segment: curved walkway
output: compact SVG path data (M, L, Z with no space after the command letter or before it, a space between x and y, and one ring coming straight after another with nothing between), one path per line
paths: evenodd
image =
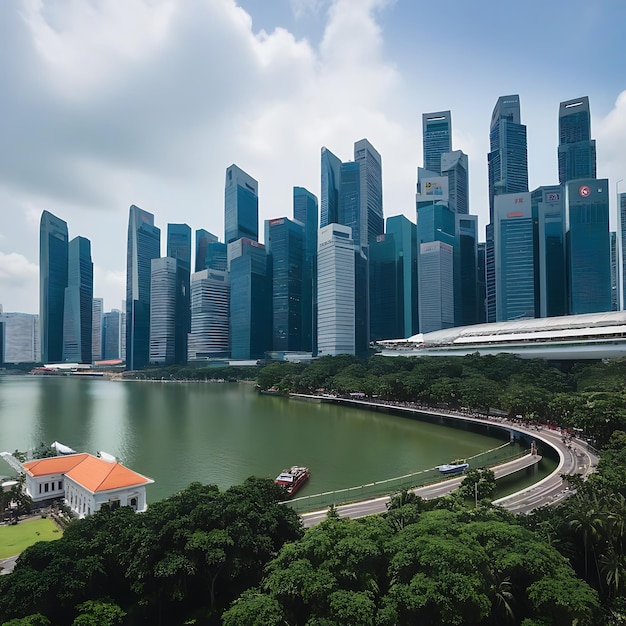
M597 455L590 451L584 442L574 438L566 440L560 432L544 427L529 428L505 419L472 417L466 415L417 407L339 398L325 398L320 401L359 406L363 408L372 407L391 408L412 413L418 412L442 416L448 418L492 426L542 442L555 450L560 458L557 468L549 475L532 486L495 501L494 504L501 506L514 513L525 514L537 508L557 503L572 493L561 476L579 474L585 479L594 470L598 460ZM365 501L335 507L341 517L357 518L386 511L390 496L385 496ZM448 480L412 490L418 495L426 499L443 496L457 488L464 477L458 476ZM301 514L305 527L310 527L326 519L328 508L322 510ZM495 467L494 471L498 476L498 469L508 464Z

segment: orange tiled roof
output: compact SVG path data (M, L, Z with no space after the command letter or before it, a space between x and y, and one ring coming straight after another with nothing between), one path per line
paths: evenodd
M82 453L63 456L59 456L31 461L24 463L23 467L29 475L34 477L52 474L64 474L66 473L89 456L87 453Z
M31 476L40 476L48 474L62 473L93 493L147 484L153 481L125 467L117 462L111 463L98 458L92 455L84 453L85 454L70 455L62 457L56 457L25 463L24 467Z

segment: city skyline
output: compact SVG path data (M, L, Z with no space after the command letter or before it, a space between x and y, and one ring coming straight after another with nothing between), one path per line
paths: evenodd
M479 216L479 240L484 241L488 213L486 156L489 149L489 118L496 98L513 92L520 95L522 120L528 131L529 189L558 183L559 103L588 96L591 110L591 136L597 143L597 177L608 178L612 229L615 225L615 184L626 173L626 96L618 65L619 24L626 9L608 1L592 6L576 1L566 16L559 13L560 32L554 33L554 8L533 3L517 8L518 16L506 34L493 31L486 8L458 5L442 29L415 37L411 25L420 24L419 7L408 2L277 2L268 7L250 1L192 2L182 9L167 1L149 11L144 0L133 0L121 14L111 2L88 8L75 5L4 3L0 8L3 59L20 58L19 72L9 66L2 74L6 108L0 126L6 140L0 177L0 206L6 218L0 231L0 297L5 311L38 312L38 227L42 209L50 211L92 242L95 297L103 297L105 310L121 308L125 282L125 239L128 205L135 204L154 214L156 226L182 222L220 234L224 232L223 179L225 167L235 162L259 182L259 222L291 213L292 187L301 185L320 197L319 149L326 144L342 161L350 160L354 141L365 136L382 156L384 218L402 214L415 221L414 193L417 167L422 165L422 113L451 110L454 146L469 156L470 212ZM582 29L599 44L569 67L561 59L569 37ZM513 38L521 41L514 66L504 46ZM424 70L441 66L440 79L424 81ZM481 33L489 32L490 48L482 50ZM464 63L448 64L443 63L461 54Z

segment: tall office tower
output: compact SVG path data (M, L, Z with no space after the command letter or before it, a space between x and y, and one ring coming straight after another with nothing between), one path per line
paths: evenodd
M576 314L611 311L611 287L608 179L579 179L565 184L565 206L567 257L567 270L569 289L569 314Z
M207 247L206 262L206 269L212 269L220 271L227 271L227 252L228 246L224 243L217 241L214 242L210 242Z
M394 236L398 264L399 278L401 285L399 289L401 324L401 329L398 337L407 338L417 333L419 328L418 307L418 266L417 243L417 230L416 225L403 215L386 218L386 232Z
M563 184L571 180L580 179L596 179L596 149L595 140L591 140L591 123L589 101L587 96L560 103L559 114L559 135L558 158L559 182Z
M195 273L207 268L206 262L207 260L207 250L210 243L218 241L218 237L203 229L196 229L196 236L195 259Z
M177 269L178 261L170 257L152 259L151 264L150 330L150 339L149 360L151 364L170 365L175 363L176 350L176 322L178 287L178 274Z
M432 204L423 206L417 210L417 239L419 248L418 267L419 315L419 331L423 333L454 326L454 256L455 234L455 214L444 204Z
M230 305L231 359L261 359L266 351L271 350L272 338L272 290L269 264L264 244L245 238L229 244L228 254L230 265L231 299Z
M565 233L564 200L563 188L557 185L539 187L531 192L531 199L533 215L537 222L537 257L536 270L538 274L539 305L538 316L543 317L563 316L567 314L567 279L565 266L566 258Z
M626 193L618 194L619 207L618 208L618 225L619 251L620 283L619 306L619 310L624 310L624 305L626 297Z
M121 358L121 352L122 322L122 311L114 309L103 314L102 333L102 356L103 360L116 360Z
M191 228L186 224L168 224L167 237L167 256L177 260L176 269L177 273L176 282L176 308L175 315L174 364L185 364L187 360L187 337L190 330L191 319L190 308L190 279L191 257Z
M339 197L341 181L341 160L325 147L321 148L321 186L320 209L320 228L328 225L332 223L339 223Z
M492 113L490 132L490 151L488 155L489 195L490 223L493 223L494 197L501 194L528 192L527 139L526 125L521 124L520 103L518 95L500 96Z
M353 236L354 245L360 248L361 222L361 201L360 196L361 186L360 182L361 175L359 163L352 161L343 163L340 168L339 205L339 213L337 222L350 228Z
M494 248L496 291L496 321L506 321L520 319L535 318L536 312L535 266L534 262L535 254L534 227L530 192L514 194L504 194L496 196L494 214Z
M127 370L138 370L148 364L150 351L150 303L151 281L151 260L160 257L160 229L154 226L154 215L131 204L129 214L127 257L126 306L126 336L124 349Z
M455 326L464 326L478 323L479 317L478 284L478 220L477 216L455 213L454 276L454 288Z
M68 231L66 222L46 211L42 211L40 223L40 257L39 261L40 273L39 316L41 348L41 360L45 363L54 363L61 362L63 357L63 335L65 290L67 286L68 272Z
M394 235L390 233L378 236L377 241L370 245L369 250L370 309L370 336L372 341L398 338L403 335L403 302L402 293L403 283L401 273L402 269Z
M357 356L368 357L370 346L370 314L369 269L369 253L366 248L359 249L355 247L355 309L354 313L355 319L355 352Z
M120 354L119 358L124 362L126 362L126 300L122 300L122 304L120 322L121 325L120 330Z
M437 240L426 243L420 243L419 270L419 290L420 294L419 319L420 332L425 333L454 326L454 296L453 273L453 246Z
M377 236L383 234L384 227L382 183L382 169L381 156L367 139L362 139L354 143L354 160L360 167L360 192L359 196L360 204L360 232L359 237L352 235L356 245L363 247L376 241Z
M417 175L416 211L419 211L423 207L431 206L436 204L448 206L449 200L448 177L423 168L418 168Z
M103 298L93 298L92 311L92 361L95 362L103 359L103 346L102 342L103 324Z
M619 310L619 300L618 277L618 256L619 256L617 240L617 233L614 231L610 231L610 249L611 271L611 310L615 311Z
M478 314L477 323L485 323L486 319L486 242L479 242L477 249L477 278L478 300Z
M489 207L490 222L487 228L486 247L486 306L487 322L496 321L496 294L493 241L494 199L496 195L528 192L527 141L526 126L521 124L520 102L518 95L500 96L493 110L490 128L490 150L488 157Z
M356 353L355 336L355 250L350 228L339 224L332 223L321 228L318 234L318 299L318 356Z
M65 290L63 348L63 358L64 362L92 363L93 288L93 264L91 258L91 245L89 240L83 237L76 237L69 242L68 251L68 285Z
M422 114L423 134L423 158L424 168L434 172L441 173L441 155L452 150L451 112L449 110L438 112Z
M188 340L188 360L192 362L201 361L213 358L224 358L229 356L229 333L230 287L228 272L208 269L193 274L191 278L191 329Z
M227 244L244 237L258 242L258 185L257 181L234 164L226 169L225 198L225 243Z
M0 306L0 363L32 363L40 361L39 322L39 315L7 312L3 313Z
M265 235L266 249L270 258L273 320L272 333L272 351L302 351L302 285L304 253L304 229L301 223L283 217L265 221Z
M302 279L302 339L301 350L312 353L317 335L316 296L316 269L318 222L318 202L316 196L304 188L300 187L293 187L293 219L304 225L304 253Z
M451 210L458 214L469 214L468 169L468 157L461 149L456 151L446 152L441 155L441 175L448 177L448 205Z

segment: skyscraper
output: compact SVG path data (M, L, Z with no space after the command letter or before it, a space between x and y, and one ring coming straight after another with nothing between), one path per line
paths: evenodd
M496 195L494 215L494 247L496 298L496 321L506 321L536 317L536 304L534 252L534 228L530 193Z
M353 232L354 245L363 247L375 242L377 237L382 234L384 229L382 183L382 171L381 156L367 139L362 139L354 143L354 162L358 164L360 169L359 179L360 183L359 198L360 207L359 212L359 220L360 232L357 238Z
M574 314L611 311L611 279L610 256L608 179L579 179L565 184L565 204L567 259L567 269L569 288L569 313Z
M454 276L454 288L455 326L464 326L479 323L478 278L478 220L477 216L455 213Z
M316 296L316 269L318 222L318 202L316 196L304 188L300 187L293 187L293 218L304 226L304 253L302 277L302 350L310 352L314 350L314 344L317 335Z
M63 360L67 362L92 363L93 294L93 264L91 258L91 245L89 240L83 237L75 237L69 242L68 251L68 285L65 290L63 346Z
M188 360L192 362L229 356L229 321L230 299L230 283L227 271L208 269L193 274L191 278L191 329L188 341Z
M620 282L619 307L620 311L624 309L624 303L626 296L626 193L618 194L619 205L618 210L619 222L618 220L619 230L617 236L620 241L619 258L620 276L619 274Z
M452 151L451 111L447 111L422 114L423 136L423 160L424 168L437 173L441 173L441 154Z
M229 244L228 256L230 264L231 297L230 303L231 341L231 359L261 359L265 352L271 349L272 337L272 291L268 258L264 244L245 238Z
M92 311L92 361L95 362L103 359L103 346L102 342L103 328L103 313L104 302L102 298L93 298Z
M176 259L176 298L175 319L174 364L184 364L187 360L187 336L190 330L191 317L190 308L190 278L191 256L191 228L186 224L168 224L167 237L167 256Z
M418 167L417 176L416 208L417 212L423 207L431 206L436 204L448 206L449 202L449 191L448 187L449 181L448 177L435 172Z
M265 235L266 249L270 257L270 264L272 275L272 308L273 312L272 351L302 351L302 283L304 252L304 229L301 223L283 217L265 221Z
M126 310L126 334L125 347L126 367L130 370L140 369L148 364L150 351L150 304L151 282L151 260L160 257L160 229L154 226L154 215L131 204L129 211L129 219L127 253Z
M490 128L490 150L488 157L489 210L490 218L486 235L486 322L496 321L496 306L493 229L494 219L494 197L501 194L528 192L527 139L526 125L521 124L520 101L518 95L500 96L493 110Z
M67 285L68 273L68 231L66 222L46 211L42 211L40 223L40 285L39 304L40 312L39 316L41 348L41 358L44 363L52 363L61 362L63 357L63 336L65 289Z
M591 123L589 101L587 96L560 103L559 114L559 135L558 158L559 182L563 184L571 180L580 179L596 179L596 141L591 139Z
M360 247L362 230L361 225L361 211L362 205L360 196L361 186L361 169L359 163L352 161L341 163L340 172L339 203L339 212L337 222L349 227L354 234L352 238L355 246ZM365 241L362 245L367 245Z
M320 228L328 225L332 223L339 223L339 197L341 181L341 160L325 147L321 148L321 186L320 209Z
M150 339L149 362L161 365L170 365L175 363L176 331L176 321L178 286L177 260L170 257L152 259L151 264L150 330Z
M494 197L499 194L528 192L527 141L526 125L521 124L520 104L519 95L501 96L497 102L492 114L490 130L490 150L488 157L489 191L490 223L493 223Z
M318 356L356 353L355 336L355 249L351 236L351 228L341 225L333 223L320 229L318 236Z
M233 163L226 171L225 196L225 243L227 244L244 237L258 242L258 184L256 180Z
M400 300L401 316L401 332L399 337L407 338L412 336L418 332L419 325L418 310L418 267L417 244L417 232L416 225L403 215L386 218L386 232L394 236L399 267L399 279L401 283L398 295Z
M468 157L461 149L441 154L441 175L448 177L448 205L451 210L458 214L469 214L468 167Z
M403 335L403 306L401 273L402 269L394 235L389 233L378 236L377 241L369 245L370 314L370 336L372 341L397 338Z
M0 363L32 363L40 361L39 321L39 315L14 312L3 312L0 305Z
M102 356L104 360L116 360L121 358L121 339L124 332L122 321L122 311L114 309L103 314L102 335L102 344L103 352Z
M538 316L543 317L561 316L567 314L567 289L565 231L564 200L563 188L557 185L539 187L531 192L531 198L533 213L537 220L537 265L539 297L539 307Z
M197 272L201 271L206 268L207 252L208 245L213 242L218 242L218 237L203 229L196 229L196 236L195 259L195 267L194 271Z

